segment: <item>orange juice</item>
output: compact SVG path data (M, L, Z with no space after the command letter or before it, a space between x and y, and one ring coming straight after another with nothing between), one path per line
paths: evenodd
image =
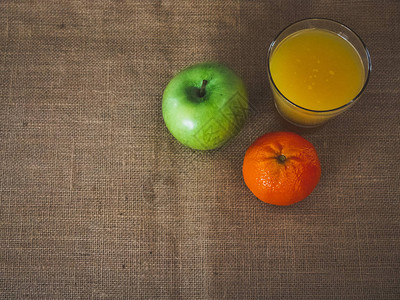
M361 90L364 83L364 69L362 61L358 53L350 43L338 35L329 31L320 29L304 29L289 36L281 42L273 53L270 62L271 75L276 86L286 98L295 104L307 109L321 111L334 109L342 106L354 99Z

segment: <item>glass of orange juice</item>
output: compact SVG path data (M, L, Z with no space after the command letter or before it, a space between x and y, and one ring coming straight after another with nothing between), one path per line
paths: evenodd
M327 19L305 19L292 24L282 30L271 44L268 53L268 75L277 110L287 121L302 127L316 127L345 111L357 101L366 87L371 69L371 62L369 52L360 37L353 31L344 25L335 21Z

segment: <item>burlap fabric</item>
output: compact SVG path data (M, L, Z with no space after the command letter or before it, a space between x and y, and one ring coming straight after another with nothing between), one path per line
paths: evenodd
M0 7L0 299L386 299L400 299L400 191L400 121L400 1L115 1L3 1ZM361 101L344 114L321 128L306 131L289 125L276 113L268 85L266 71L266 55L269 44L281 29L292 22L307 17L328 17L344 23L360 34L371 52L373 71L369 85ZM231 143L216 151L200 152L183 147L169 134L162 120L161 101L163 89L176 72L193 63L210 60L223 62L238 72L247 84L252 110L244 129ZM322 179L308 200L290 207L275 207L258 201L244 185L241 173L242 159L247 147L261 134L278 130L290 130L301 134L316 146L322 163Z

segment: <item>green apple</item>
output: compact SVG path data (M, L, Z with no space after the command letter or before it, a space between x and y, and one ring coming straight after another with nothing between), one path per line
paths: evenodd
M162 109L163 118L168 129L175 138L183 144L193 149L204 150L211 150L222 146L239 132L243 126L248 114L248 99L246 89L242 80L230 69L222 64L210 62L193 65L187 68L178 73L169 83L163 92Z

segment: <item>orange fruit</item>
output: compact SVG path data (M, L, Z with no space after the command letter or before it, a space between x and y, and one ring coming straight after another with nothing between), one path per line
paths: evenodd
M308 196L314 189L318 183L321 175L321 168L319 159L315 148L310 142L297 134L290 132L271 132L260 137L247 149L243 163L243 174L244 180L247 186L254 195L262 201L272 204L284 206L293 204L302 200Z

